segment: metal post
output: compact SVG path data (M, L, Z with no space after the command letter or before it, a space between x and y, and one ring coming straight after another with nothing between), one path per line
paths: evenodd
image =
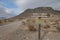
M38 31L38 40L41 40L41 24L39 24Z
M38 40L41 40L41 24L39 22L38 33ZM39 21L41 18L42 17L38 17Z

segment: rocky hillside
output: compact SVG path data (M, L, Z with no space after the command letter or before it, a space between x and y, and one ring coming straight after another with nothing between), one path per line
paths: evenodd
M25 10L24 12L19 15L13 18L19 18L17 19L22 18L27 17L25 18L32 16L34 12L35 13L40 14L44 13L53 14L60 14L60 11L56 10L52 9L54 8L48 7L37 7L39 8L29 9Z
M31 9L27 9L22 13L12 18L6 19L8 22L11 21L21 20L25 18L28 18L35 15L39 16L43 13L46 14L46 13L50 15L52 15L52 14L60 16L60 11L58 10L54 10L53 8L49 7L36 7L38 8ZM4 21L4 20L3 19L3 21Z

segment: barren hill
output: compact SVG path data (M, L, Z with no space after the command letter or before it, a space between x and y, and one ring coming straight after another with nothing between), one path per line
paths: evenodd
M38 16L39 14L39 17L42 13L46 14L45 13L52 15L51 14L59 15L58 16L60 15L60 11L59 10L55 10L51 7L36 7L38 8L30 9L26 9L25 11L18 15L12 18L5 19L9 21L21 20L25 18L29 18L30 17L37 14ZM34 14L33 15L33 13L34 13ZM3 21L4 21L4 20L3 19ZM36 14L35 14L35 13L36 13Z
M21 18L25 18L29 17L33 15L33 13L41 14L42 13L54 14L59 14L60 16L60 11L56 10L52 9L54 8L48 7L37 7L39 8L29 9L25 10L24 12L13 18L17 18L17 19Z

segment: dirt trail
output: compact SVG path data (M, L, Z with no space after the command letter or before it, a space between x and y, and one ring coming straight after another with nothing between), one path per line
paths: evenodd
M18 22L15 22L8 24L1 26L0 27L0 40L3 36L4 37L10 33L11 33L19 28L20 24L20 21L16 21Z

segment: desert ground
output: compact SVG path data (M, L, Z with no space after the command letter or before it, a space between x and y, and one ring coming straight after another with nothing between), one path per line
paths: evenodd
M0 40L39 40L38 35L39 37L38 32L39 34L38 29L39 25L38 27L39 24L35 23L35 24L30 22L26 23L25 24L25 20L21 20L23 21L18 21L12 22L8 24L2 25L0 27ZM60 40L60 32L59 32L55 29L54 29L53 25L51 29L49 27L45 27L41 26L40 35L41 33L41 40ZM35 25L36 30L35 31L27 29L31 27L26 27L28 26L27 25L29 26L29 23ZM40 20L42 24L44 23ZM29 18L28 22L30 20ZM47 24L49 23L48 21ZM33 20L33 22L34 22L34 21ZM46 23L45 22L45 24L46 24ZM44 24L44 26L45 26L45 25ZM44 29L45 28L47 29Z

